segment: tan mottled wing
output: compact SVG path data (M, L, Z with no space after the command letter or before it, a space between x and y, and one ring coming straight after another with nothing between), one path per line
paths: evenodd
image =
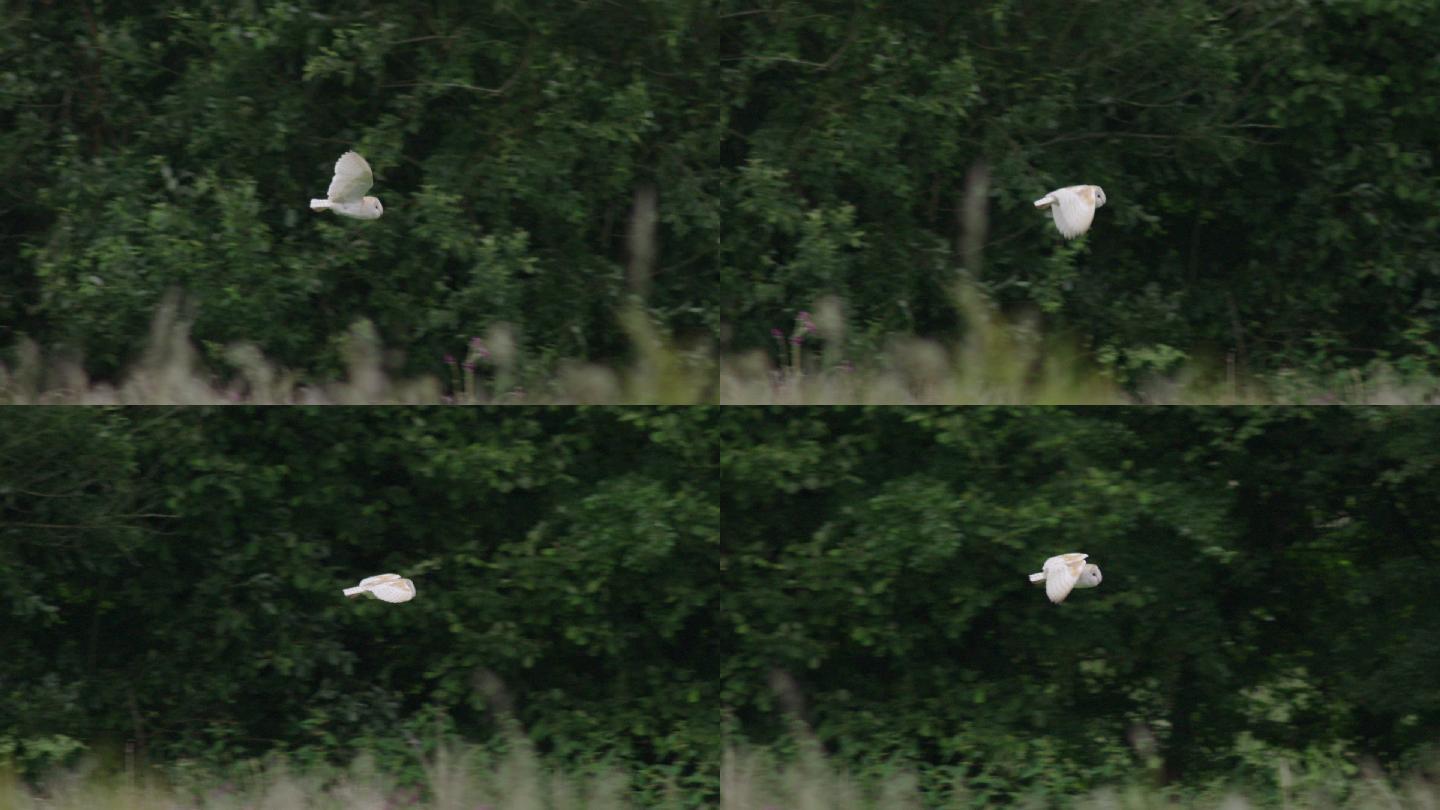
M327 192L327 197L330 201L339 203L360 201L373 184L373 175L368 162L356 152L348 151L339 158L335 166L334 176Z
M413 598L415 594L415 588L413 583L410 579L398 578L394 581L386 582L377 586L372 592L376 597L384 601L393 603L406 602Z
M1062 602L1069 594L1074 587L1085 565L1084 561L1088 555L1080 553L1070 553L1047 559L1043 567L1046 578L1046 596L1054 603Z
M1057 227L1064 237L1072 239L1085 232L1090 226L1093 220L1095 208L1092 199L1087 199L1088 195L1082 196L1080 191L1084 186L1063 188L1052 193L1056 203L1051 208Z

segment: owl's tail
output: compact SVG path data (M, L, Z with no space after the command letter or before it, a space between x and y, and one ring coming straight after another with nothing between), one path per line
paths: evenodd
M357 596L365 592L366 589L361 587L355 587L353 588L346 588L343 592L346 597L352 597ZM314 209L318 211L322 209Z
M317 212L329 209L332 207L332 203L328 200L324 199L312 199L310 202L310 206L312 210Z
M1046 579L1046 575L1042 572L1040 573L1036 573L1029 575L1030 582L1038 584L1042 582Z
M1044 208L1050 206L1055 200L1053 195L1046 195L1046 196L1034 202L1035 207L1040 208Z

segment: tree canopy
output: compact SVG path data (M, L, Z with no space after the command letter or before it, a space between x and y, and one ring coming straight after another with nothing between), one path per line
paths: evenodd
M1123 382L1222 357L1241 372L1322 374L1378 366L1437 377L1440 176L1434 170L1440 10L1424 0L1300 4L1267 0L919 3L653 0L634 4L382 3L340 8L308 0L271 7L205 2L178 9L103 3L25 5L0 31L0 179L6 214L0 225L0 348L23 336L82 352L93 373L112 374L136 355L163 295L181 289L197 309L194 336L215 365L225 344L248 341L285 367L332 378L342 363L335 348L347 326L368 317L407 375L433 372L496 322L514 325L526 360L551 369L564 357L609 362L637 348L621 317L634 300L676 345L772 350L771 332L833 294L850 326L831 356L865 359L891 335L956 336L967 328L954 288L964 277L1007 315L1035 315ZM306 211L340 152L355 148L370 158L387 214L375 223L340 221ZM1066 244L1031 203L1051 188L1098 183L1110 199L1086 238ZM655 192L656 242L631 241Z
M1433 494L1440 483L1440 414L1428 410L1137 409L726 409L721 415L723 576L721 695L736 739L774 744L787 738L796 714L828 750L853 764L896 757L942 784L954 778L994 800L1036 789L1068 796L1143 771L1150 754L1136 749L1136 734L1155 740L1163 779L1194 784L1224 776L1273 781L1276 760L1333 772L1368 756L1389 764L1423 760L1440 725L1440 610L1417 580L1440 559L1440 513ZM1104 572L1104 583L1055 605L1026 580L1048 556L1085 552Z
M960 269L1006 313L1039 313L1050 330L1075 336L1123 381L1195 358L1230 358L1244 371L1356 369L1378 360L1435 376L1440 335L1440 178L1433 165L1440 129L1433 89L1440 80L1440 5L1409 0L1344 3L1190 0L1171 2L781 2L725 4L720 77L729 106L720 160L733 180L724 187L723 308L735 349L773 349L770 329L784 328L827 293L841 297L852 325L843 351L858 359L891 332L943 337L965 329L953 293ZM1109 196L1088 236L1067 244L1032 203L1054 188L1098 183ZM983 210L966 225L965 192L973 183Z
M0 413L0 566L8 584L0 598L0 758L39 768L72 745L132 744L157 763L183 756L227 760L278 750L341 758L359 751L402 756L417 739L433 744L437 730L484 741L513 719L542 750L581 763L601 755L634 772L640 785L713 789L718 747L713 620L718 520L714 444L704 429L708 413L697 410L370 410L327 413L297 409L208 411L8 409ZM419 593L404 605L345 600L340 591L366 576L392 571L412 578Z
M76 747L131 743L159 761L189 756L226 760L275 750L334 759L363 749L396 758L437 729L484 743L511 717L547 752L583 763L602 756L631 767L643 786L684 785L711 796L722 745L787 747L800 720L833 755L851 764L898 760L934 783L958 780L996 801L1038 789L1056 796L1145 773L1184 786L1226 777L1272 780L1277 759L1328 774L1372 757L1389 766L1421 762L1440 725L1440 613L1423 584L1440 553L1440 414L1430 409L899 409L524 409L473 410L11 409L0 411L0 647L0 756L37 769ZM1026 579L1052 554L1087 552L1105 581L1054 606ZM387 570L413 578L419 594L405 605L345 601L340 589Z
M665 334L685 344L704 340L716 329L714 254L719 221L707 188L717 173L711 22L699 4L661 0L626 5L623 12L605 4L368 3L345 6L304 0L276 5L203 1L179 7L125 3L21 4L0 29L0 188L6 211L0 223L0 347L22 336L81 351L95 374L113 373L138 353L157 306L169 289L183 290L198 312L193 335L218 364L220 346L245 340L290 369L330 377L342 363L333 344L355 320L371 319L387 347L404 352L404 371L443 374L443 355L463 356L468 341L499 321L515 326L523 355L545 365L568 357L612 361L632 350L617 318L634 295ZM311 213L305 203L324 194L336 158L353 148L369 158L386 214L376 222L357 222ZM645 188L657 192L658 237L645 267L626 244L632 209Z

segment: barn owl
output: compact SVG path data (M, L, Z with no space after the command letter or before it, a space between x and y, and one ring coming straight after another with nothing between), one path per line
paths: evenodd
M1101 572L1097 565L1085 563L1088 555L1083 553L1067 553L1046 559L1042 572L1029 575L1030 581L1035 584L1044 584L1048 598L1057 605L1067 597L1073 588L1090 588L1098 586L1102 580Z
M383 207L377 197L364 196L373 184L373 175L368 162L356 152L348 151L337 160L332 181L329 186L326 199L312 199L309 206L315 211L331 210L340 215L363 220L378 219L383 213Z
M1095 209L1104 205L1107 200L1103 191L1098 185L1076 185L1055 190L1035 201L1034 205L1038 208L1050 208L1056 225L1060 233L1067 239L1074 239L1087 231L1093 220Z
M392 573L388 573L365 578L356 587L343 589L344 596L353 597L367 593L383 601L395 603L410 601L415 595L415 587L411 580Z

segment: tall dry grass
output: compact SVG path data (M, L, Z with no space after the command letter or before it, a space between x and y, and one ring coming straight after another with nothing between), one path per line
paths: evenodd
M898 766L877 773L855 774L823 757L816 746L808 746L797 756L782 758L762 749L730 749L725 753L721 773L721 810L969 810L1003 805L1027 808L1067 807L1088 810L1257 810L1268 807L1289 810L1437 810L1440 806L1440 784L1422 772L1395 778L1368 764L1349 774L1328 769L1300 773L1285 760L1276 764L1275 785L1269 790L1218 783L1161 788L1148 785L1148 775L1139 771L1130 785L1102 786L1075 795L1054 795L1040 789L1018 796L998 797L984 786L973 789L959 776L924 789L914 772Z
M580 361L564 361L551 373L526 369L510 325L495 324L473 342L469 357L445 365L446 373L409 378L399 376L388 367L386 349L371 322L361 320L352 326L341 345L346 373L332 382L307 379L266 359L256 346L241 343L227 347L223 357L233 371L223 375L206 368L189 334L193 319L174 295L158 307L146 346L138 360L116 380L91 380L78 357L46 353L32 342L21 342L11 363L0 362L0 404L153 404L178 405L271 404L446 404L469 405L510 404L690 404L713 401L716 371L709 346L679 348L661 334L638 304L619 314L622 325L633 341L632 363L624 369Z
M441 746L423 764L423 780L403 784L393 775L380 772L370 757L362 755L344 770L298 770L277 759L237 766L223 775L182 765L149 771L101 774L91 765L53 775L37 785L24 784L13 772L0 769L0 810L392 810L405 807L417 810L616 810L637 807L625 774L602 768L590 773L566 772L548 765L526 745L512 745L509 752L498 756L475 747ZM677 796L653 806L694 807Z
M1005 317L964 277L953 286L954 300L966 326L962 337L951 343L912 336L892 336L884 345L858 359L846 354L848 326L841 302L832 296L819 300L813 312L800 312L794 332L775 331L776 349L722 357L719 384L720 403L739 405L803 405L870 404L884 405L973 404L1057 405L1071 404L1167 404L1190 405L1352 404L1391 405L1440 404L1440 378L1402 372L1379 363L1366 372L1350 371L1322 378L1289 371L1263 375L1245 374L1231 356L1214 362L1193 359L1165 365L1165 370L1137 373L1102 364L1072 341L1044 334L1036 317Z

